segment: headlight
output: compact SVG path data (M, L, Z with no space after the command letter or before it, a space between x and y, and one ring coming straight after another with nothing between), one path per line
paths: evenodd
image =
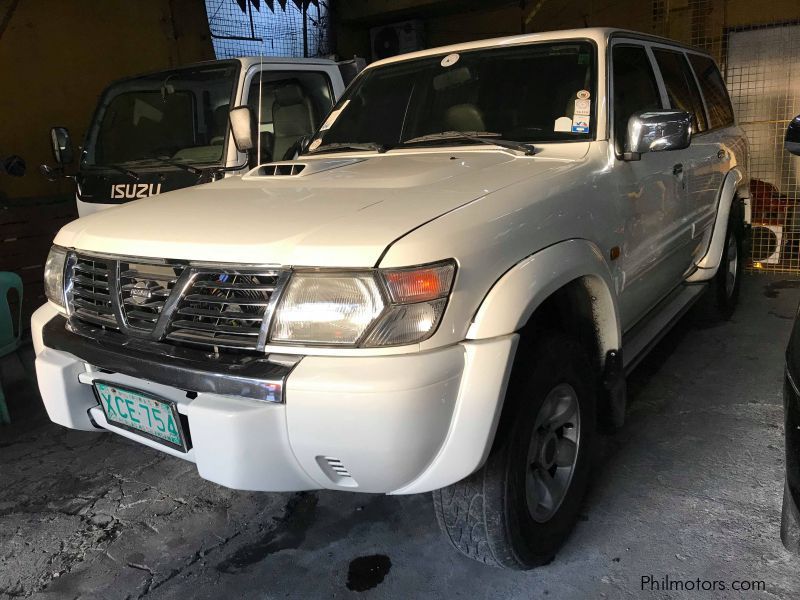
M449 261L421 267L361 272L295 272L290 279L278 305L272 322L270 340L277 343L302 343L345 346L360 346L375 347L408 344L422 341L434 333L444 312L455 274L455 262Z
M53 245L46 260L44 271L44 282L45 294L48 299L61 307L65 307L64 294L64 275L67 252L63 247Z
M273 324L271 339L275 341L301 342L319 344L354 345L373 321L384 310L384 302L373 273L358 274L295 273L290 279L277 310Z

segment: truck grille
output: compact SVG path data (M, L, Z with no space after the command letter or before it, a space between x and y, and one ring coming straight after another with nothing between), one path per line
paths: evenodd
M245 351L262 351L265 345L266 327L276 300L288 272L270 268L241 268L228 265L193 265L176 261L151 261L147 259L104 258L73 253L68 263L68 305L70 320L117 330L131 337L144 338L175 344L199 346L216 350L221 348Z
M271 298L277 287L279 271L252 273L233 271L197 273L180 302L172 321L167 339L194 344L240 349L257 349L262 341L262 325Z
M114 261L105 260L81 256L77 256L71 266L70 285L68 289L68 297L71 307L71 313L73 317L93 324L118 329L118 325L113 306L109 278L109 274L115 272L115 265Z
M127 325L132 328L147 332L153 331L168 298L185 266L180 264L159 264L124 262L120 262L119 288L122 309Z

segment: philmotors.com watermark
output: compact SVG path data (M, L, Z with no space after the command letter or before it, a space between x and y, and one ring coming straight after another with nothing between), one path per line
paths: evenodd
M766 582L759 580L727 580L688 579L676 578L666 575L659 577L651 575L641 575L641 591L678 591L699 592L728 591L741 592L766 591Z

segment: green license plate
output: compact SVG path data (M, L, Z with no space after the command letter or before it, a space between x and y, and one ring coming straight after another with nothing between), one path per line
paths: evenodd
M93 385L108 422L114 425L133 432L183 452L187 451L186 443L175 403L135 390L118 386L107 382L95 381Z

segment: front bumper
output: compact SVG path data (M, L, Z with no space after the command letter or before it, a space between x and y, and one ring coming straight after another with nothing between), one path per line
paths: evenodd
M362 357L306 356L296 362L263 364L242 380L224 369L213 373L199 364L184 364L171 359L169 365L123 359L131 349L105 347L63 330L64 318L49 303L34 313L32 324L39 388L51 420L67 427L90 431L108 430L195 463L200 476L230 488L269 491L292 491L323 488L400 494L425 492L448 485L468 476L483 463L491 446L517 343L517 335L463 343L424 353ZM179 412L187 418L192 447L184 454L107 423L94 395L91 383L97 378L142 390L175 402ZM280 383L283 402L258 394L267 390L260 382ZM53 328L59 329L58 344L53 339Z

